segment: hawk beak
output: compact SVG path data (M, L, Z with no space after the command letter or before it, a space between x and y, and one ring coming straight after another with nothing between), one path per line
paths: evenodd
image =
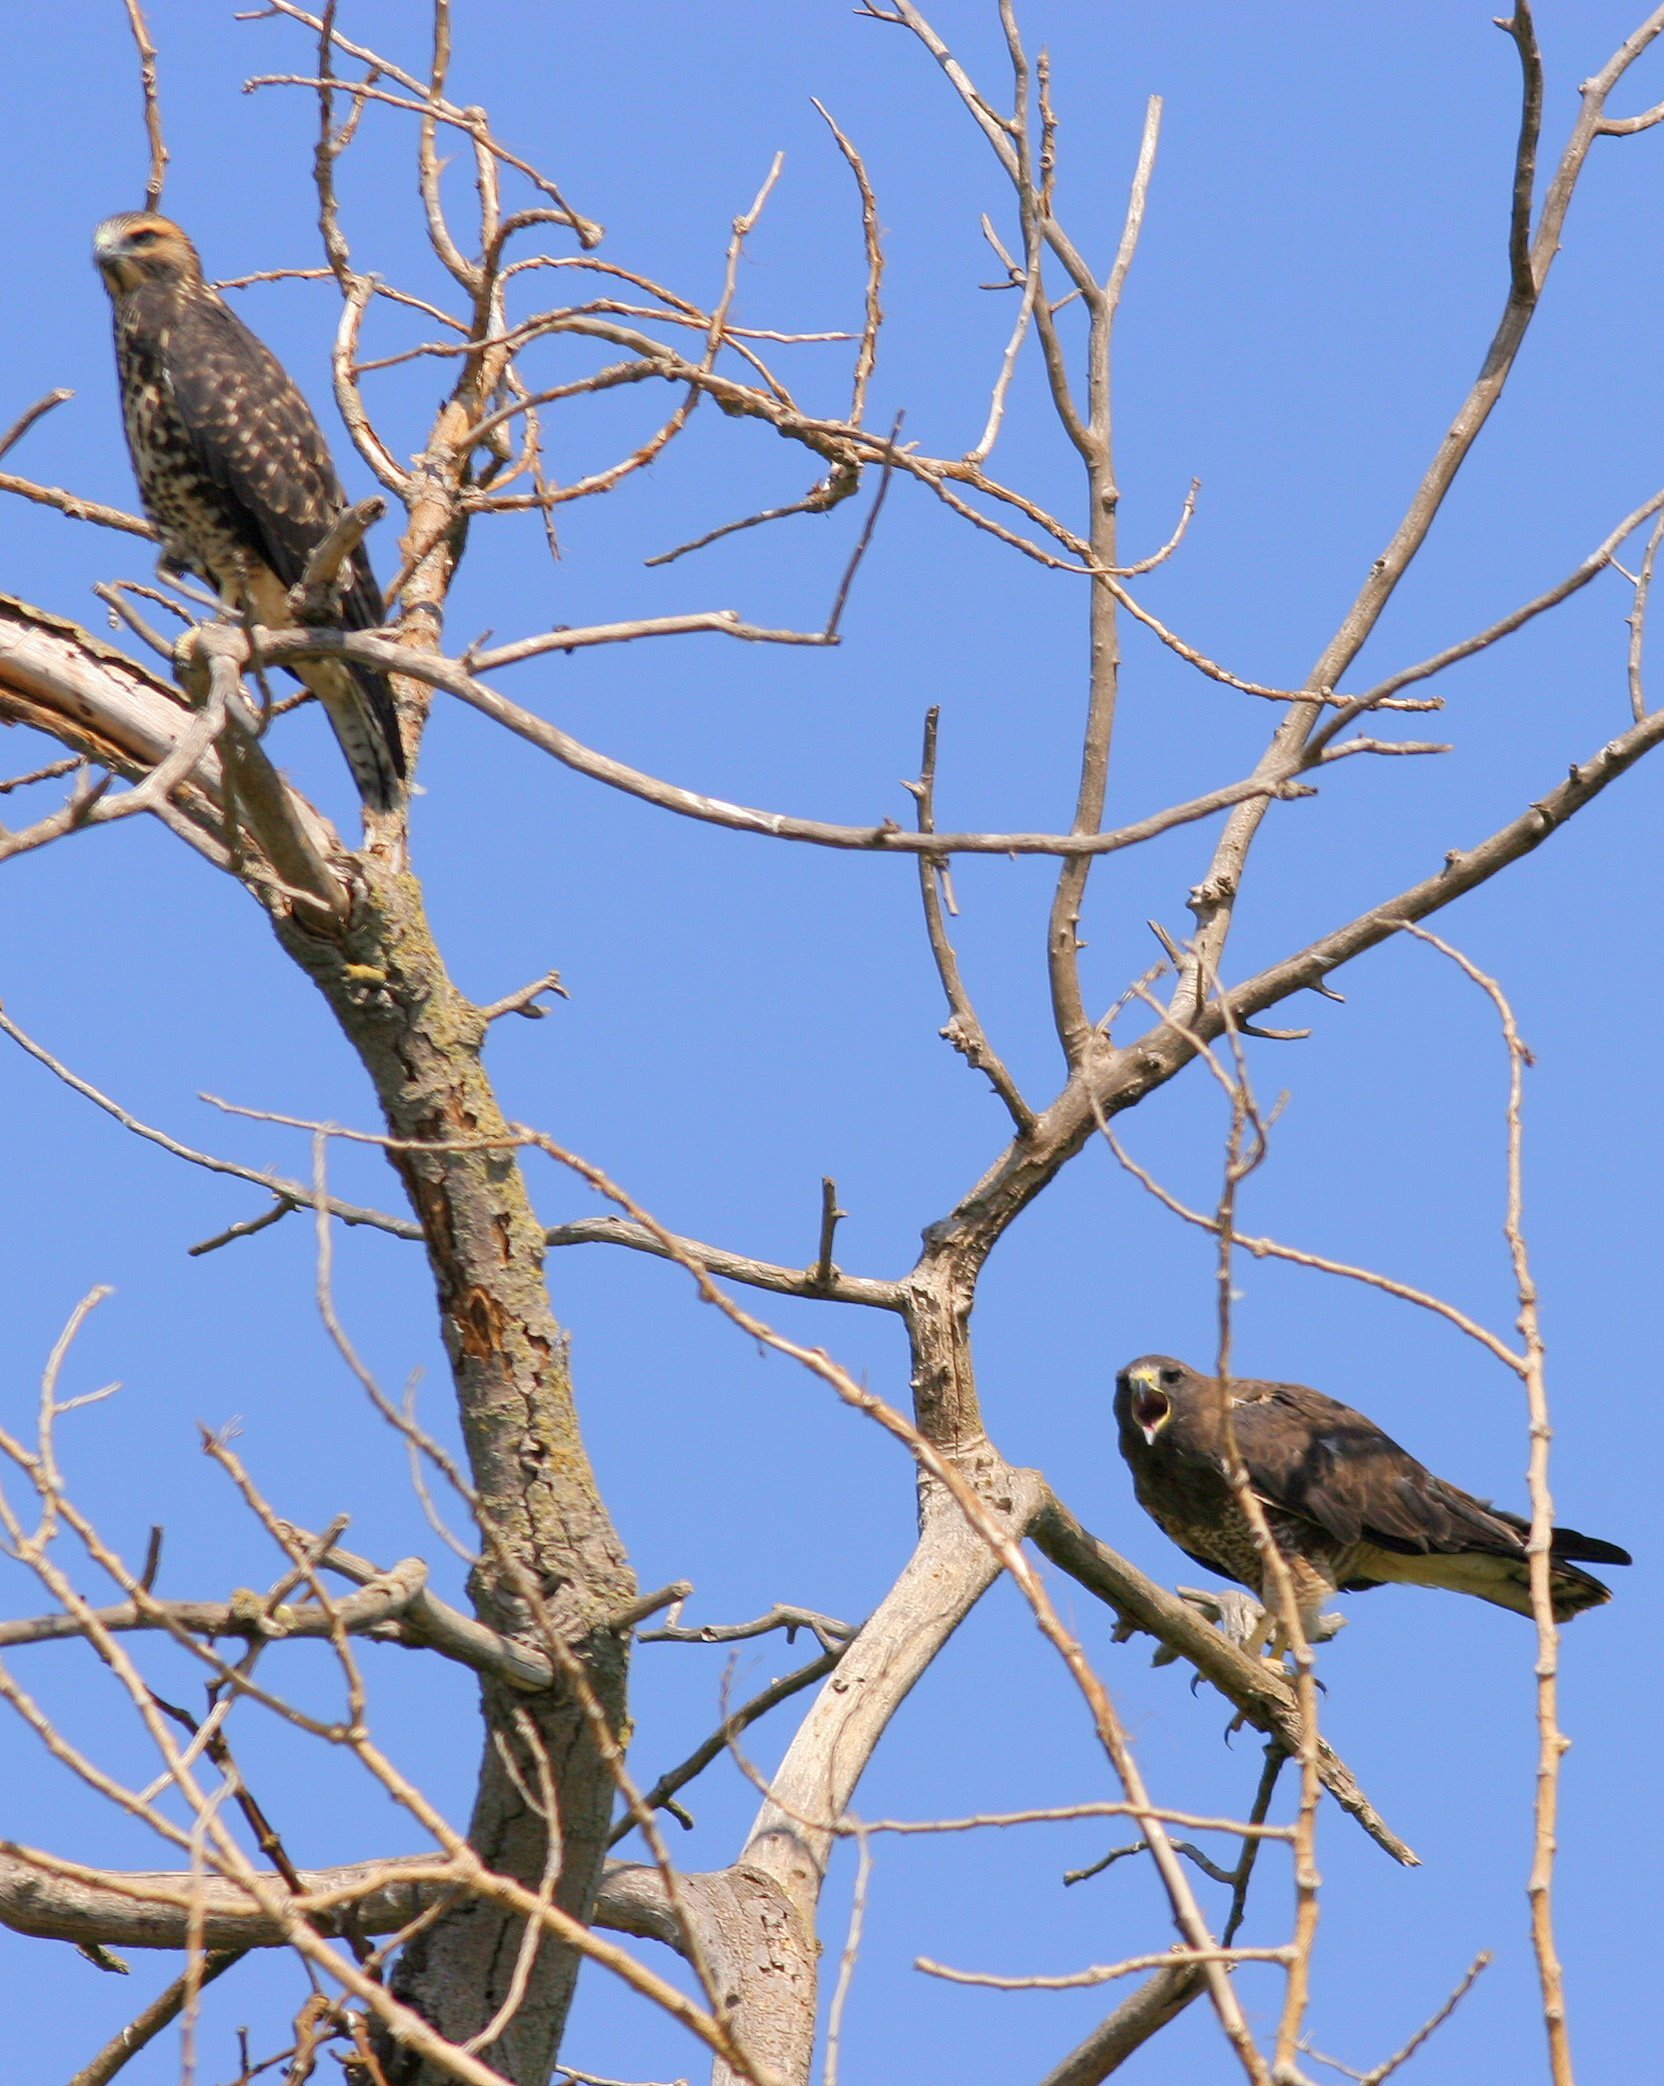
M1133 1388L1131 1407L1132 1416L1148 1445L1153 1445L1157 1433L1170 1416L1171 1402L1152 1373L1138 1371L1129 1378Z
M95 266L106 281L119 283L124 263L129 257L122 231L108 226L101 226L95 234L93 245L93 258Z

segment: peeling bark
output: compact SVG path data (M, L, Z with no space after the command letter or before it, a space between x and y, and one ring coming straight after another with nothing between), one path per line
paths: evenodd
M807 2086L814 2043L819 1946L811 1918L806 1922L777 1877L743 1858L725 1870L678 1878L677 1888L700 1953L715 1975L718 2009L756 2064L787 2086ZM686 1937L668 1904L658 1872L644 1868L618 1868L607 1873L602 1910L606 1925L687 1953ZM738 2086L739 2075L720 2059L712 2066L712 2086Z
M581 1440L563 1335L552 1313L543 1273L544 1246L509 1129L480 1058L486 1022L450 981L428 927L417 879L375 856L359 858L362 892L340 937L311 934L293 918L277 920L278 940L316 983L372 1079L391 1136L414 1145L499 1143L495 1149L389 1152L423 1230L487 1548L470 1584L479 1619L504 1636L538 1639L532 1597L581 1668L613 1736L626 1730L626 1641L604 1625L637 1591L622 1545L606 1514ZM548 1827L526 1799L539 1785L539 1766L516 1729L514 1711L530 1716L558 1795L561 1873L555 1901L582 1920L589 1918L617 1790L603 1748L569 1679L558 1679L545 1696L530 1696L488 1680L481 1690L487 1735L469 1840L493 1869L537 1889L548 1854ZM452 2040L465 2040L493 2016L513 1974L522 1923L501 1907L475 1899L442 1916L402 1953L393 1989ZM575 1955L545 1940L524 2001L488 2058L518 2084L541 2086L554 2060L578 1965ZM437 2073L387 2053L388 2086L425 2086ZM498 1745L517 1756L511 1774Z

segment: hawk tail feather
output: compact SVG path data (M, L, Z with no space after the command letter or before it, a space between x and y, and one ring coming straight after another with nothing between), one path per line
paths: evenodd
M356 753L343 736L342 743L365 803L375 810L391 810L402 797L407 775L407 765L397 708L388 678L379 671L354 663L351 676L362 698L361 720L370 726L364 733L364 752Z
M1557 1560L1573 1560L1611 1565L1631 1565L1633 1560L1629 1552L1621 1547L1603 1540L1588 1537L1573 1529L1556 1526L1551 1535L1551 1555Z
M402 794L408 770L396 704L387 676L378 669L352 661L348 669L376 732L362 735L370 742L357 756L343 736L341 742L367 806L382 810L391 808ZM382 596L362 544L352 560L351 583L342 600L342 623L347 630L383 631Z
M1528 1618L1533 1615L1528 1562L1523 1559L1471 1551L1466 1553L1373 1559L1368 1569L1385 1581L1441 1588L1474 1596ZM1590 1574L1555 1557L1551 1559L1550 1595L1554 1617L1559 1623L1610 1600L1611 1589Z
M386 811L395 807L403 794L407 770L397 712L387 678L375 669L330 658L296 663L295 671L323 706L365 804L371 810Z

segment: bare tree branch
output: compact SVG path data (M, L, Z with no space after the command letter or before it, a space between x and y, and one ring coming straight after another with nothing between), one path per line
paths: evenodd
M827 125L856 182L860 198L862 227L867 267L864 323L853 371L849 421L858 426L862 420L868 386L876 360L877 338L883 315L879 299L883 274L883 254L879 235L876 199L861 156L823 104L812 97L812 104Z
M209 1954L199 1966L177 1978L131 2022L121 2029L95 2058L75 2073L67 2086L107 2086L130 2060L167 2028L184 2009L191 1994L222 1975L242 1959L243 1951L231 1950Z
M38 504L51 507L72 519L88 521L100 526L155 541L155 532L149 523L140 517L72 493L60 487L42 485L0 471L0 492L9 492Z
M0 1031L77 1093L81 1094L135 1135L192 1164L261 1186L276 1196L285 1208L304 1207L313 1199L310 1189L300 1182L237 1164L188 1147L132 1117L123 1107L69 1070L0 1010ZM327 1205L331 1214L349 1225L364 1224L402 1238L417 1239L421 1236L419 1225L330 1197ZM255 1225L272 1222L271 1212Z
M949 858L919 855L919 886L930 946L949 1009L949 1022L940 1032L973 1068L982 1071L1006 1106L1021 1136L1033 1125L1034 1114L987 1037L970 1000L946 926L943 898L951 866ZM934 798L939 707L933 705L926 713L920 780L908 786L916 801L918 829L924 835L935 831Z
M551 1661L534 1647L506 1637L450 1606L431 1592L424 1582L412 1588L400 1614L407 1634L399 1641L431 1647L481 1672L497 1675L513 1686L531 1693L550 1687L553 1673ZM386 1576L369 1561L332 1543L320 1555L319 1564L360 1586L372 1585ZM306 1530L289 1522L282 1525L301 1546L309 1548L318 1540ZM335 1614L344 1618L350 1611L351 1603L337 1603Z
M693 1239L677 1238L673 1248L663 1245L655 1234L623 1218L591 1218L549 1228L544 1235L546 1244L552 1248L592 1243L613 1244L673 1261L683 1255L706 1266L713 1275L768 1291L896 1311L904 1309L900 1283L850 1275L834 1268L824 1281L819 1267L794 1269L744 1256Z
M1055 1497L1049 1495L1032 1526L1033 1541L1052 1563L1113 1607L1126 1625L1149 1632L1174 1649L1238 1708L1246 1719L1295 1755L1302 1737L1299 1709L1291 1686L1267 1661L1250 1658L1219 1631L1204 1622L1185 1602L1158 1586L1090 1535ZM1405 1866L1419 1866L1419 1857L1385 1825L1343 1763L1323 1741L1317 1749L1318 1776L1334 1798L1386 1852Z
M257 1596L225 1602L128 1602L96 1610L91 1624L67 1613L0 1622L0 1648L86 1636L92 1626L112 1632L170 1629L210 1638L243 1637L251 1641L327 1637L334 1626L367 1634L409 1608L425 1586L427 1567L421 1559L408 1558L367 1584L365 1593L336 1605L333 1616L319 1608L282 1605L270 1610Z
M24 411L0 437L0 457L4 457L43 416L74 396L74 392L67 388L59 387L47 393Z
M777 1705L808 1688L832 1672L849 1648L847 1642L832 1645L814 1660L775 1681L725 1716L719 1727L675 1767L667 1771L645 1793L641 1801L650 1810L667 1809L687 1828L693 1822L675 1800L681 1790L715 1760L725 1754L737 1737ZM635 1818L625 1817L615 1827L609 1845L615 1845L635 1828Z
M1521 4L1507 25L1521 53L1523 79L1521 128L1516 153L1509 225L1510 275L1508 296L1479 375L1456 414L1400 523L1307 679L1310 695L1330 692L1375 628L1400 579L1422 547L1457 473L1477 440L1508 379L1550 273L1573 192L1595 140L1602 132L1606 99L1637 58L1664 30L1664 8L1655 9L1581 88L1582 108L1548 187L1528 253L1523 249L1535 168L1541 100L1540 64L1529 8ZM1243 867L1264 813L1264 801L1247 802L1230 817L1194 899L1198 934L1196 960L1175 989L1174 1008L1186 1013L1199 1003L1202 977L1219 964ZM1264 763L1281 763L1313 730L1317 714L1310 699L1293 705L1267 748Z
M1395 2071L1401 2068L1453 2013L1491 1959L1490 1952L1482 1949L1475 1958L1449 1998L1395 2054L1367 2072L1355 2072L1305 2045L1302 2052L1322 2064L1344 2072L1363 2086L1380 2086Z
M367 633L259 631L261 656L274 665L312 656L345 656L443 689L578 772L663 809L735 830L841 849L930 855L977 854L1084 856L1113 853L1252 798L1310 795L1310 786L1297 780L1307 764L1304 749L1298 750L1286 772L1253 776L1110 832L1084 834L909 832L888 818L870 826L848 826L737 805L667 783L596 752L470 675L456 662ZM547 650L560 644L560 634L541 642ZM1382 750L1374 743L1357 750Z
M151 40L139 0L124 0L125 9L139 59L146 134L149 148L149 166L145 194L145 208L154 212L159 208L169 156L162 136L156 66L157 51Z

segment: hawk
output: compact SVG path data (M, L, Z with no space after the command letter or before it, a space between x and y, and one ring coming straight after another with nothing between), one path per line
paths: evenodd
M1437 1477L1361 1413L1304 1385L1230 1378L1229 1403L1237 1448L1279 1551L1287 1561L1308 1641L1318 1634L1319 1608L1328 1595L1395 1583L1447 1588L1531 1616L1526 1519L1492 1506ZM1248 1522L1229 1483L1218 1382L1167 1356L1151 1355L1130 1363L1118 1376L1115 1404L1120 1444L1140 1504L1174 1542L1202 1567L1247 1586L1268 1608L1275 1602ZM1559 1527L1551 1537L1551 1597L1557 1622L1610 1599L1610 1588L1579 1567L1581 1562L1628 1566L1632 1558L1618 1546Z
M206 580L229 610L273 629L293 626L287 595L347 502L310 408L273 356L204 280L198 256L186 233L167 218L142 211L109 217L96 230L93 255L114 307L114 336L126 436L144 509L159 534L166 562ZM319 659L298 664L294 672L322 702L367 806L388 809L400 796L407 768L394 699L385 675L356 663ZM346 630L374 630L382 624L382 598L361 544L343 571L339 622Z

